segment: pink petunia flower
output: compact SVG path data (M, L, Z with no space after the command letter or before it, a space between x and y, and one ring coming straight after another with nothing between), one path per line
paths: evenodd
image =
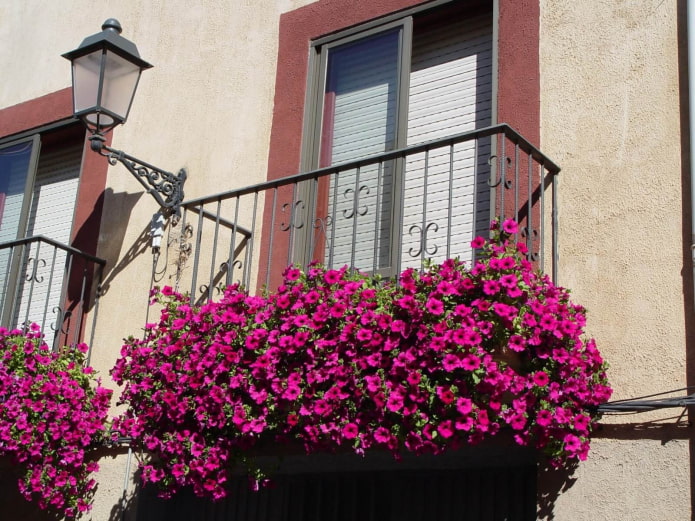
M356 438L359 432L358 426L354 423L348 423L342 428L342 433L343 437L350 440Z
M437 426L437 431L443 438L447 439L453 436L454 432L451 420L446 420L442 422Z
M396 412L400 411L403 407L404 403L402 395L396 394L391 394L388 399L386 404L386 408L392 412Z
M301 274L300 270L295 268L291 268L286 271L285 276L285 280L290 281L294 281L300 278Z
M437 395L441 401L445 404L451 404L455 400L455 396L450 387L438 386L436 390L437 391Z
M490 296L495 295L500 291L501 287L500 283L496 280L493 279L489 280L485 280L483 283L483 293Z
M583 434L587 433L590 423L590 419L587 415L583 414L577 414L574 419L574 429Z
M472 400L468 398L464 397L457 398L456 407L457 411L462 415L468 415L472 410Z
M461 361L461 367L468 371L475 371L481 366L481 362L480 358L471 354L467 354Z
M442 365L444 369L448 372L452 372L456 370L456 369L460 367L460 361L458 356L454 354L449 353L444 356L442 360Z
M532 380L535 386L542 387L547 386L550 380L547 374L543 371L538 371L533 374Z
M406 381L412 386L416 386L420 384L421 380L421 375L419 371L415 370L416 371L410 371L406 377Z
M507 274L500 277L500 284L504 287L509 289L510 288L514 288L518 284L518 280L515 274Z
M331 285L335 284L341 280L342 276L341 272L334 270L330 270L326 272L324 276L324 280L327 284Z
M476 236L471 243L471 248L475 249L479 249L483 247L484 247L485 243L486 242L484 238L480 236Z
M427 311L434 315L441 315L444 311L444 306L442 301L438 299L432 297L427 300L426 307Z
M507 420L508 424L515 430L522 430L527 422L526 417L522 414L512 414Z
M390 440L391 436L389 430L384 427L379 427L375 430L374 434L374 438L377 442L382 443L386 443Z
M581 440L577 436L570 434L566 434L563 439L564 444L564 448L567 452L571 453L579 451L581 448Z
M521 352L525 350L526 346L526 342L522 336L518 335L512 335L509 340L508 345L509 349L516 352Z
M356 337L357 339L358 340L362 342L367 342L372 339L373 334L371 330L364 328L362 328L357 331Z
M517 234L519 230L518 228L518 224L512 219L508 219L504 221L502 225L502 229L505 233L510 234Z
M550 411L546 409L542 409L537 413L536 418L536 422L539 426L546 427L551 424L553 420L553 416Z
M330 309L329 313L331 317L335 318L339 318L343 316L347 310L347 308L344 304L340 303L335 303Z
M468 416L464 416L458 418L455 423L456 430L470 431L474 424L474 419Z

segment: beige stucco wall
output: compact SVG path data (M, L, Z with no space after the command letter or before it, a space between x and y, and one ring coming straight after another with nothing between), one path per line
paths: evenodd
M611 365L609 373L616 399L636 397L686 386L686 322L695 320L684 310L684 264L682 227L690 218L682 213L687 194L682 193L678 42L676 2L652 0L638 2L542 0L540 52L541 74L541 149L562 166L560 185L560 280L589 311L588 329ZM687 430L666 444L680 410L668 410L653 414L603 418L604 423L622 424L600 434L586 463L579 466L574 484L556 501L556 520L639 519L690 519L690 459ZM662 418L662 426L644 423Z
M99 32L104 19L115 17L122 23L123 36L135 42L143 58L156 66L143 74L127 124L114 131L112 146L172 172L187 167L186 199L265 181L272 116L280 13L308 4L308 0L222 1L168 0L162 3L143 0L46 2L33 0L18 2L0 2L0 42L12 42L12 52L0 52L0 68L6 81L0 82L0 107L8 107L70 86L70 65L60 54L76 48L84 37ZM152 214L158 209L155 202L120 164L109 169L99 254L107 260L106 283L94 336L92 363L106 380L119 352L123 337L139 333L144 323L152 263L147 234ZM112 451L104 459L91 520L110 519L121 496L127 460L123 451Z
M541 0L541 150L563 167L560 184L560 280L589 311L589 330L611 364L610 376L618 398L628 398L685 386L685 323L684 299L682 238L683 210L676 2L659 0L617 1ZM98 32L106 17L119 18L124 36L136 42L142 56L156 66L144 74L128 123L114 132L113 146L173 171L188 167L187 199L264 180L273 107L279 14L304 4L308 0L222 1L144 0L48 2L33 0L0 2L0 42L12 42L17 52L0 52L0 69L9 81L0 81L0 107L7 107L69 86L69 65L59 54L77 47L83 37ZM655 415L605 418L612 426L598 435L588 461L580 465L568 490L555 500L555 520L642 519L690 519L690 456L687 430L674 428L673 410ZM156 204L120 165L110 168L100 254L109 261L107 292L101 302L94 343L93 363L105 378L117 355L123 336L137 333L143 322L152 258L144 236ZM104 459L92 520L109 519L121 493L127 458L115 451ZM663 426L643 422L668 417Z

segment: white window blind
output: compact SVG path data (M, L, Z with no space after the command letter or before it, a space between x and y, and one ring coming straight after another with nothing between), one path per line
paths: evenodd
M322 50L326 62L319 166L335 165L402 147L415 145L491 125L492 89L492 22L489 14L471 18L451 17L428 23L414 23L412 38L406 37L402 26ZM393 275L394 268L419 267L425 258L440 262L449 256L471 261L470 241L489 226L490 213L489 176L490 138L484 138L408 156L404 165L393 161L340 172L331 179L327 200L325 263L336 268L346 264L362 270L375 272L384 269ZM399 84L403 68L408 72L408 85Z
M444 147L410 157L406 164L401 255L402 267L419 266L422 259L427 257L439 263L448 257L471 258L470 241L477 233L488 228L490 203L487 183L489 171L490 140L486 139ZM492 42L489 16L431 27L414 36L409 96L408 146L491 125L492 75Z
M31 209L26 236L42 235L66 245L70 243L70 237L76 200L82 151L82 143L52 150L42 154L40 158L33 190ZM34 321L41 325L48 344L52 344L55 334L54 328L58 327L58 308L63 306L63 283L66 255L63 250L57 250L46 244L33 243L25 257L25 261L20 273L23 275L19 291L20 298L15 319L17 324Z
M324 108L324 130L322 138L322 165L338 164L387 151L396 145L396 118L398 87L400 29L394 29L384 33L338 47L329 51ZM332 266L352 265L367 269L377 269L388 263L391 237L392 185L392 169L390 165L372 165L358 170L342 171L331 179L328 196L329 210L328 245L325 262Z

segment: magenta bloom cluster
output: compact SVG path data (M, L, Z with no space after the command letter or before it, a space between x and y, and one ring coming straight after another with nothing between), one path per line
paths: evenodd
M518 225L509 220L496 227L493 240L474 239L480 260L471 267L453 259L421 271L405 270L395 282L382 281L348 269L328 270L314 264L305 271L290 266L284 273L284 284L267 296L252 296L236 286L227 287L221 300L192 308L185 297L165 287L157 297L164 305L159 323L148 325L144 340L129 339L112 373L117 383L126 385L121 400L129 407L113 426L152 456L143 466L143 480L160 484L165 495L190 485L199 496L223 498L231 471L269 444L302 444L306 452L379 449L393 452L435 453L484 440L504 430L520 445L536 447L546 453L554 464L586 459L595 407L610 398L604 363L593 341L584 339L585 310L569 301L569 293L538 273L525 258L526 248L510 240Z
M111 391L101 387L95 378L92 369L84 366L85 344L53 353L44 341L37 325L33 324L28 331L0 329L0 454L8 457L24 473L19 482L19 489L26 499L37 501L41 508L51 510L66 518L73 518L89 509L96 484L89 474L99 469L93 458L94 443L104 438Z

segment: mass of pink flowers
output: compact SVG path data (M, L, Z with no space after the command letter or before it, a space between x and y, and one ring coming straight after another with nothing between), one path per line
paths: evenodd
M404 451L435 453L485 440L503 430L510 433L517 444L541 449L555 465L587 458L595 407L610 398L604 363L593 341L584 338L585 310L570 301L568 292L534 270L526 258L526 247L511 240L518 231L515 221L506 221L495 227L492 240L474 239L478 260L473 267L453 259L420 272L409 268L393 283L343 268L335 270L313 265L304 271L292 266L285 271L283 285L267 296L253 296L236 286L227 287L221 300L192 308L187 298L165 287L153 298L164 305L159 323L147 325L145 339L129 338L111 375L125 388L121 400L129 408L114 421L114 428L150 456L142 465L144 481L158 484L165 496L190 485L198 496L223 498L232 470L241 465L254 466L248 455L270 444L302 444L306 452L352 450L358 453L374 449L391 451L396 457Z
M88 510L96 484L89 474L99 469L93 458L94 444L104 436L111 393L99 385L91 368L84 366L86 348L84 344L54 352L47 346L37 326L33 324L27 331L0 329L0 454L6 457L24 473L19 482L19 488L25 499L37 501L41 508L51 510L66 518L73 518Z

